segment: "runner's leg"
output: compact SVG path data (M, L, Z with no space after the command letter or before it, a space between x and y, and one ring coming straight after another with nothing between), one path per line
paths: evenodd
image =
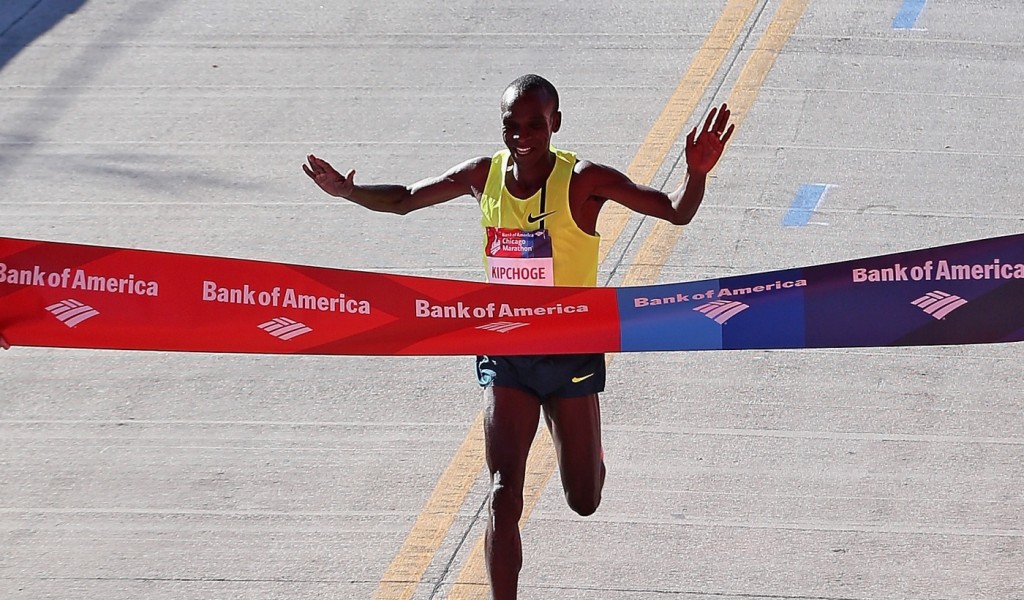
M606 473L602 450L599 402L597 393L585 396L551 399L543 405L545 419L551 433L558 462L560 475L567 502L571 509L583 516L593 514L599 506Z
M489 501L489 517L485 534L485 547L486 561L494 600L516 598L519 572L522 566L522 551L519 522L523 509L523 489L527 457L538 426L540 411L540 400L531 394L512 388L496 386L484 388L486 401L484 428L486 460L491 480L491 491Z

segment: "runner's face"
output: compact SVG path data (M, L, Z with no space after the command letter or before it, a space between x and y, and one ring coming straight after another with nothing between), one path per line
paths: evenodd
M533 89L510 99L513 93L509 91L503 99L502 126L503 140L516 164L528 164L547 160L552 136L560 127L560 112L555 110L553 101L543 90Z

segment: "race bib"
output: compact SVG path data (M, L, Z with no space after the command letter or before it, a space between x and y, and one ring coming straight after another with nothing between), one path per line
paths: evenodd
M552 243L549 233L546 229L531 231L493 227L487 227L486 259L489 283L554 286Z

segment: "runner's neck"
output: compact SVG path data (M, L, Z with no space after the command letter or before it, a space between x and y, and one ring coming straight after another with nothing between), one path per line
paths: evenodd
M556 155L549 151L544 160L531 164L520 164L514 157L510 157L506 178L506 187L515 197L528 198L535 194L544 186L553 171L556 161Z

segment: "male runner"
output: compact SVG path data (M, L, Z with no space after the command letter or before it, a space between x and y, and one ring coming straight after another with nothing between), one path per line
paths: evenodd
M505 149L490 157L472 158L437 176L408 185L355 185L353 169L343 176L325 161L310 154L303 170L328 194L344 198L372 210L403 214L470 194L479 201L485 233L485 256L490 281L541 285L596 286L599 237L596 231L599 210L610 199L638 212L680 225L689 223L703 199L707 173L715 166L733 130L726 104L710 112L699 133L695 127L686 138L687 177L681 186L669 194L636 183L609 166L577 159L574 154L551 147L551 138L560 128L561 116L557 91L548 81L536 75L524 75L508 85L501 98L502 133ZM485 536L486 560L494 600L515 599L522 556L519 522L523 508L523 488L527 457L542 411L553 440L565 496L571 509L583 516L592 514L600 503L605 474L601 441L598 394L605 388L604 355L569 355L565 356L477 357L477 376L485 391L485 453L491 480L488 521Z

